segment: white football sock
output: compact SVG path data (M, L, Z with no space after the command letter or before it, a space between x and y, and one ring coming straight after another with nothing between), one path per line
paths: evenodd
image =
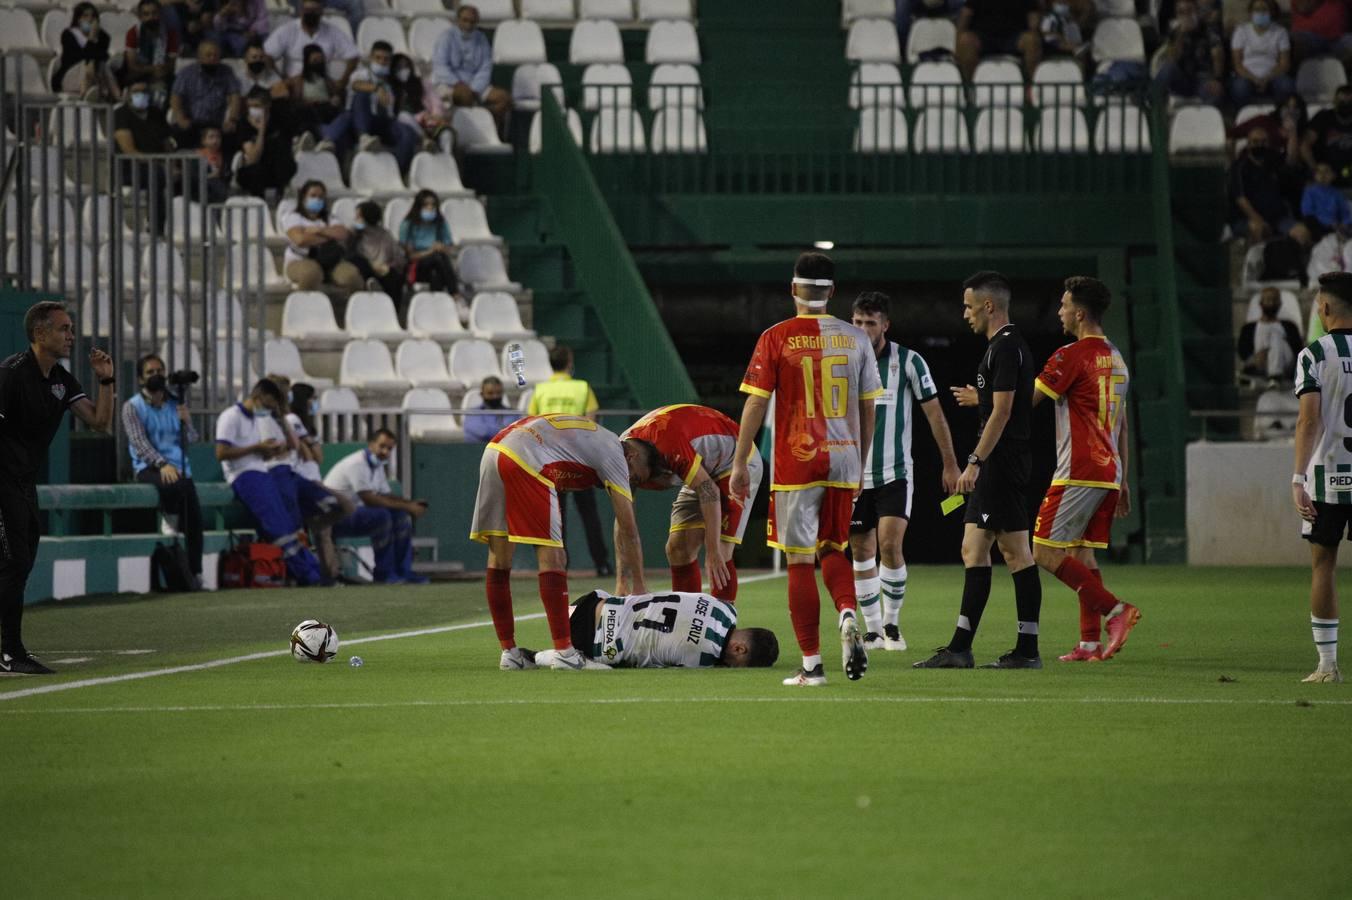
M854 582L857 602L864 619L866 632L882 633L883 612L880 600L881 580L877 575L861 579L857 573Z
M822 658L820 654L810 656L804 656L802 667L805 672L810 672L815 668L822 665Z
M882 585L883 620L885 625L899 625L899 616L904 603L907 578L907 567L903 565L895 569L884 565L880 569L880 578Z
M1319 670L1331 669L1336 666L1339 619L1325 619L1311 616L1312 635L1319 655Z

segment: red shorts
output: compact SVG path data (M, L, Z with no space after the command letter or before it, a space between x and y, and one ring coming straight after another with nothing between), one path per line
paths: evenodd
M843 550L848 544L849 530L853 510L854 492L850 489L834 487L812 487L790 491L771 491L767 544L786 553L810 555L825 549Z
M551 482L523 466L506 453L489 447L481 460L480 479L470 538L485 543L490 536L505 536L512 542L562 548L562 522L557 490Z
M1119 490L1078 485L1052 485L1043 499L1034 528L1033 543L1060 548L1082 547L1105 548L1109 545L1111 527L1119 496Z

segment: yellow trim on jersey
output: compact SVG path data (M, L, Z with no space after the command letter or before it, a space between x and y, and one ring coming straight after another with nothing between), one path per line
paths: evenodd
M688 487L694 479L700 470L702 463L702 455L697 453L693 463L683 481L684 485Z
M874 399L886 393L885 388L881 388L865 393L860 394L860 399Z
M820 487L854 490L859 488L859 482L850 483L825 481L812 482L812 483L793 485L787 485L775 483L771 483L771 491L780 491L784 492L802 490Z
M743 382L739 388L740 391L767 399L771 397L771 392L749 385Z
M1067 549L1077 547L1084 547L1096 549L1107 549L1109 543L1092 542L1081 539L1074 541L1057 541L1034 536L1032 540L1034 544L1042 545L1060 549Z
M502 445L495 442L490 442L487 446L514 461L520 467L542 483L554 489L555 485L540 473L529 465L518 455L511 450Z
M603 485L609 490L613 490L618 492L632 503L633 499L631 492L629 491L627 487L622 487L606 480Z
M833 316L826 314L808 314L798 313L794 318L818 319L833 318Z
M811 555L817 553L824 547L828 547L834 550L843 551L848 544L822 540L818 541L816 547L789 547L779 543L767 540L767 546L785 553L804 555Z
M1120 490L1119 483L1071 479L1054 479L1051 483L1052 486L1075 486L1097 488L1111 490Z
M1049 387L1039 378L1036 378L1034 384L1035 388L1054 400L1059 400L1062 396Z

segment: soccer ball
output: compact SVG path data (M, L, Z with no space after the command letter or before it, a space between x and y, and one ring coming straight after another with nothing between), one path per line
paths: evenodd
M297 661L323 663L333 659L337 652L338 638L336 631L330 626L316 620L305 620L295 627L291 635L290 642L291 654Z

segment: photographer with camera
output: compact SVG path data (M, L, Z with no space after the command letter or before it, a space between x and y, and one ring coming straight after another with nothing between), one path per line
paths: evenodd
M139 360L139 392L123 404L121 416L136 481L157 487L161 514L184 535L189 562L196 588L201 588L203 545L203 528L200 504L193 480L186 447L199 438L191 423L189 410L183 396L184 387L198 380L197 372L182 371L167 375L165 361L150 353ZM171 384L180 391L177 395L169 391Z

